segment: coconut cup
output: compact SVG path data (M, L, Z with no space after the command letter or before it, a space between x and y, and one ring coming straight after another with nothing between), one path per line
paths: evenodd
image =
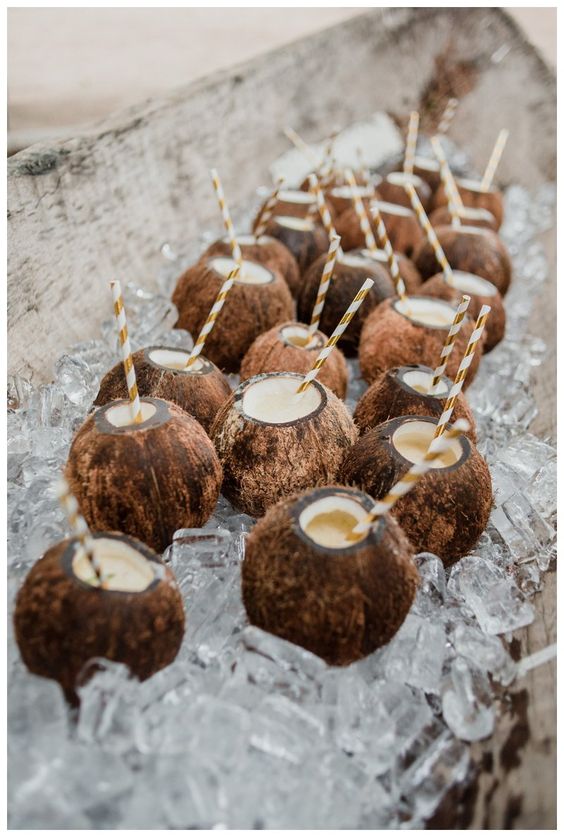
M298 265L301 277L305 273L311 264L329 249L329 238L324 228L313 219L304 219L288 216L274 215L267 226L266 231L268 235L277 239L292 253Z
M224 472L223 494L242 511L254 517L261 516L271 506L283 498L315 486L325 485L334 481L344 454L358 436L352 417L343 402L315 379L301 395L296 393L305 376L295 373L267 373L243 381L218 415L211 434Z
M496 233L484 228L465 226L459 227L445 226L436 228L435 232L444 251L448 262L452 269L474 274L487 280L496 286L502 296L507 292L511 281L511 262L506 247ZM429 242L423 242L414 255L414 261L424 280L441 271L441 267Z
M237 239L242 251L243 258L256 262L281 274L284 278L293 296L295 296L299 288L300 278L300 270L294 256L282 242L270 236L262 235L257 239L254 235L240 235ZM225 238L212 243L203 255L203 259L212 258L216 256L231 257L232 252L229 240Z
M126 664L135 676L143 680L170 664L176 656L183 638L185 620L182 599L172 572L146 544L118 533L102 533L93 534L94 552L107 576L107 589L101 589L82 548L76 539L66 540L51 547L31 569L18 593L14 615L15 635L23 661L32 673L59 681L70 703L77 704L76 687L84 682L83 668L93 658L102 658Z
M423 296L408 296L406 304L398 298L387 300L371 313L364 323L359 344L359 359L362 375L368 383L372 383L384 372L390 368L418 363L432 368L438 364L442 349L456 311L456 307L440 299ZM447 362L446 375L454 380L468 340L476 323L466 316ZM465 386L469 385L477 372L483 348L479 342L465 380Z
M364 657L388 642L402 624L412 604L419 581L411 544L390 514L383 517L363 539L355 542L346 540L350 530L365 517L374 501L363 493L339 485L312 490L275 504L257 524L248 538L242 569L242 594L249 621L260 628L301 646L324 659L329 665L346 665Z
M440 167L437 159L424 157L416 155L414 161L413 173L428 184L433 195L439 187L441 183Z
M406 206L382 201L377 201L376 205L379 211L392 247L396 251L404 254L410 258L424 240L424 235L416 216L412 209Z
M447 566L471 552L487 525L493 501L492 484L488 466L470 439L463 435L451 441L447 452L436 461L435 465L415 486L412 490L394 505L392 513L412 543L416 552L430 552L439 556ZM344 459L341 471L341 482L361 488L376 499L382 499L413 465L421 461L433 438L437 421L427 416L398 417L372 429L362 436Z
M496 221L496 230L500 228L502 224L504 215L503 200L502 193L496 189L481 191L480 186L480 182L464 178L458 179L457 177L456 182L461 199L464 205L473 208L487 209L493 215ZM441 184L438 188L433 201L433 208L435 209L448 204L448 199L443 185Z
M258 337L247 352L241 365L241 380L243 381L260 374L270 372L293 372L305 374L311 370L319 353L328 341L328 337L319 331L315 331L310 340L308 326L294 321L290 321L274 328ZM318 373L318 380L342 399L346 397L348 378L348 372L344 355L335 347Z
M411 184L414 188L425 210L430 206L432 195L432 190L428 183L416 174L411 174L401 171L391 172L385 176L379 186L378 190L382 200L394 204L398 204L411 209L411 204L410 199L405 189L406 184Z
M202 527L213 512L220 492L222 473L221 466L212 443L201 425L176 404L160 399L144 397L141 401L143 422L132 423L128 400L113 401L99 408L86 419L74 436L64 474L92 531L119 531L141 540L160 554L170 543L176 529Z
M286 281L279 272L244 258L242 272L234 283L227 300L206 342L206 356L222 370L237 372L244 354L258 335L293 316L293 300ZM223 283L236 264L231 258L217 257L201 260L187 270L178 280L172 299L180 314L175 327L188 330L192 335L198 335L206 320Z
M303 218L313 215L315 216L317 212L317 199L315 195L309 192L309 185L305 190L301 189L289 189L280 191L274 209L274 215L289 216ZM266 200L260 208L253 223L253 229L257 226L266 202ZM333 204L328 200L326 195L326 203L331 214L335 215Z
M200 355L189 369L185 367L191 352L186 350L161 346L151 346L134 353L132 357L135 370L139 395L168 400L177 405L195 418L208 433L217 413L222 405L231 394L231 388L225 375L210 361ZM128 391L123 369L123 365L120 361L102 379L94 405L102 406L112 401L128 398Z
M404 281L406 288L408 294L416 294L419 290L422 284L422 277L414 264L408 257L396 251L395 255L400 275ZM373 252L366 248L350 252L351 255L358 255L364 258L372 259L383 266L387 271L391 279L392 277L385 251L380 249Z
M459 214L462 225L491 229L494 233L497 229L497 222L493 215L486 209L467 207L463 207ZM434 210L429 217L430 222L434 228L440 226L450 226L454 222L447 204Z
M412 364L386 370L371 384L358 401L354 415L355 422L361 434L383 423L400 416L421 415L440 418L453 383L450 379L442 375L434 392L430 393L435 371L429 367L418 364ZM452 417L453 422L460 418L467 420L470 426L467 436L476 444L476 424L471 410L464 393L460 393L456 401Z
M334 211L334 215L337 217L350 208L354 207L353 200L353 193L348 183L344 185L336 186L327 193L327 197ZM358 185L357 190L358 196L363 202L367 211L372 200L381 198L379 194L372 185Z
M439 273L425 282L421 287L422 294L443 299L457 306L461 301L463 294L469 294L471 298L468 311L473 320L477 320L481 307L485 304L491 307L483 337L483 350L485 354L490 351L504 338L506 319L505 310L502 298L496 287L490 282L478 276L460 271L456 269L453 273L453 285L447 283L443 273Z
M367 278L373 278L374 284L360 307L338 343L346 356L355 356L363 323L372 311L384 300L394 296L396 292L394 284L386 268L374 260L346 253L337 258L332 278L327 293L319 325L320 330L325 334L330 335L339 323L344 313ZM309 322L314 308L326 259L323 255L310 268L303 279L301 292L298 301L298 317L301 322Z

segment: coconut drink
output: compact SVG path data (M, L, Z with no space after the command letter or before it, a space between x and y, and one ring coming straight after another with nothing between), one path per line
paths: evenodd
M279 192L273 210L273 215L279 215L303 218L309 217L316 212L316 198L308 192L300 189L284 189ZM253 229L257 227L261 220L266 203L260 207L253 225Z
M300 275L300 269L295 258L288 248L278 239L271 235L258 234L239 235L237 239L244 259L261 264L283 276L292 294L295 295L299 287ZM211 244L202 256L203 259L210 259L216 256L228 257L232 255L231 245L227 236ZM267 219L265 230L268 223Z
M458 218L462 226L467 226L484 228L489 229L495 232L498 229L495 217L486 209L463 206L459 207L457 215L453 216L447 204L433 210L430 214L429 219L433 227L446 226L450 226Z
M329 245L329 238L323 227L312 218L302 218L285 215L274 215L267 224L266 233L281 242L292 254L302 275L314 261L326 252Z
M456 184L464 206L470 209L486 211L489 217L494 217L494 230L498 230L501 226L503 221L503 197L500 191L494 188L483 190L480 181L467 178L456 178ZM434 197L433 206L436 209L448 205L448 199L443 185L440 185Z
M398 266L399 274L404 282L408 294L416 294L420 289L423 281L421 276L414 263L408 257L403 254L398 252L394 252L395 257ZM388 257L385 250L378 248L374 250L370 250L366 248L358 250L350 251L350 255L357 255L363 258L370 258L384 267L392 279L393 279L389 266Z
M328 200L330 205L334 210L337 218L344 212L348 210L353 199L353 191L350 185L346 183L335 187L328 192ZM367 210L372 200L379 199L380 195L373 185L369 184L365 185L359 184L357 188L358 197L363 201Z
M385 176L379 186L378 190L381 200L393 204L399 204L410 208L409 198L406 196L405 187L406 183L411 183L414 187L423 205L426 209L430 206L432 197L432 190L428 183L423 179L414 173L402 171L391 172Z

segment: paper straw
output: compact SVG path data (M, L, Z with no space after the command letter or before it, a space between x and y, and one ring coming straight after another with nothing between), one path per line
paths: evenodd
M333 239L337 235L322 191L317 178L314 174L310 174L309 177L310 189L313 193L316 199L317 208L323 225L330 240ZM339 248L339 253L341 252Z
M339 251L340 237L336 235L331 240L318 290L316 301L313 310L311 320L309 327L309 339L311 339L318 328L326 297L334 269L337 256Z
M403 171L408 174L413 174L419 123L419 114L417 111L413 111L410 116L405 151L405 155L403 167Z
M278 196L284 182L284 177L280 176L278 179L275 187L269 198L264 205L256 225L254 235L257 240L263 235L272 216L278 200Z
M445 428L451 417L456 400L462 389L465 378L473 359L477 344L482 335L491 308L487 305L483 305L481 309L474 329L469 339L465 353L460 363L457 374L442 413L438 421L435 434L435 438L439 438L444 432Z
M438 126L437 131L438 134L444 136L448 131L455 115L459 102L458 98L450 98L448 101Z
M338 135L338 131L334 131L328 139L323 155L322 161L319 167L319 174L323 184L327 182L332 176L334 165L333 149L335 141Z
M435 370L429 393L432 394L439 384L441 377L445 372L448 359L453 349L456 338L459 332L471 299L470 295L463 295L454 317L452 324L442 349L439 364Z
M369 169L365 161L363 151L359 145L356 149L356 153L358 161L359 172L364 180L366 185L370 184L371 177Z
M233 259L241 266L243 261L240 247L236 237L232 221L226 202L221 182L218 173L216 169L211 169L212 180L222 215L224 225L229 238Z
M386 231L384 223L382 219L380 211L377 205L371 205L371 211L372 217L376 224L376 230L380 246L385 252L392 279L395 285L398 295L405 304L407 304L407 297L405 284L400 274L397 260Z
M325 346L319 354L311 370L307 374L298 389L296 393L303 393L311 383L317 376L319 371L326 361L331 352L346 329L375 282L371 279L367 278L353 300Z
M446 192L448 204L448 208L451 216L453 226L458 227L461 225L460 213L461 215L462 202L447 160L438 137L434 136L431 140L432 145L440 167L440 176Z
M359 195L357 184L351 169L345 169L345 176L349 184L351 190L353 205L359 221L361 229L364 235L367 248L372 252L378 251L377 245L368 218L364 204Z
M484 174L480 187L481 191L485 191L489 190L502 155L506 143L510 132L506 129L502 129L498 136Z
M134 423L138 423L142 422L142 413L129 339L125 312L122 295L120 281L112 281L110 284L112 292L114 307L114 311L118 326L120 344L124 368L130 403L131 415Z
M469 422L464 419L459 419L448 432L439 440L433 440L429 449L420 463L414 464L382 500L376 502L365 518L354 527L349 536L349 540L355 540L368 532L376 520L390 511L398 500L409 493L419 481L432 467L434 461L449 449L449 442L468 431L470 427Z
M240 266L238 264L229 274L223 283L206 320L194 345L186 364L185 368L190 368L202 352L206 340L213 328L220 312L240 270Z
M436 258L440 265L445 276L445 280L448 284L452 284L452 270L447 260L443 249L429 220L413 185L408 183L405 188L410 198L411 203L421 226L425 232L428 240L432 247Z
M284 128L284 133L290 141L308 160L308 161L312 166L314 170L318 168L319 164L319 160L313 150L302 138L295 130L290 127Z
M86 555L88 561L92 567L98 582L98 586L105 587L106 583L102 567L95 554L91 533L87 524L84 518L80 513L78 503L71 491L68 483L63 476L58 481L56 487L56 494L61 506L65 513L73 535L79 542Z

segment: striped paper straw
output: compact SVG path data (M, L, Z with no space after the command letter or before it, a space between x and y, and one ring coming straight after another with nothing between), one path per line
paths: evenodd
M380 246L384 251L386 255L388 264L398 295L403 302L407 305L407 297L405 284L400 274L397 260L389 239L387 233L380 211L377 205L371 205L371 211L372 217L376 224L376 230Z
M326 297L333 273L336 260L339 251L340 237L336 235L331 240L318 290L317 298L315 303L309 328L309 339L311 339L318 328Z
M293 128L289 127L284 128L284 133L293 145L307 158L313 169L317 169L320 163L319 159L312 149Z
M86 555L87 559L92 567L99 586L104 588L106 584L102 567L95 554L92 537L88 526L84 518L80 513L77 500L71 491L68 483L63 476L58 481L56 487L56 494L61 506L65 513L73 535L79 542Z
M448 208L452 219L452 225L458 228L461 224L460 214L462 206L462 202L447 160L438 137L434 136L431 140L432 145L440 167L440 176L446 192L448 204Z
M190 368L194 363L202 351L206 340L213 328L220 312L240 270L240 266L238 264L229 274L223 283L206 320L194 345L186 364L185 368Z
M378 249L368 218L364 204L359 195L357 184L353 173L351 169L345 169L345 176L351 189L353 203L362 231L364 235L367 248L373 253Z
M498 136L484 174L480 187L481 191L485 191L489 190L502 155L506 143L510 132L506 129L502 129Z
M429 220L413 185L409 183L404 185L410 199L413 208L421 226L425 232L428 240L432 247L436 258L440 265L445 276L445 280L448 284L452 284L452 270L447 260L443 249Z
M255 228L255 239L259 239L263 235L272 216L278 199L278 196L284 182L284 177L280 176L271 195L264 205Z
M451 417L456 400L462 389L465 378L474 356L477 344L481 337L491 308L487 305L483 305L481 309L474 329L469 339L465 353L460 363L457 374L442 413L438 421L435 434L435 438L439 438L444 432L445 428Z
M234 227L232 221L226 202L221 182L218 173L216 169L212 169L211 174L212 180L222 215L224 225L229 238L233 259L241 266L243 261L240 247L236 237Z
M408 174L413 174L414 162L416 150L419 122L419 113L416 111L412 111L410 115L406 144L403 171Z
M371 177L370 172L365 160L362 148L359 145L356 149L356 154L358 162L358 170L366 184L370 184Z
M335 159L334 161L333 150L335 141L338 135L338 131L334 131L330 136L325 147L321 164L319 167L319 174L323 183L327 182L332 175Z
M470 429L469 421L460 418L440 440L433 440L429 449L420 463L414 464L382 500L376 502L365 518L354 527L349 536L349 540L355 540L367 533L375 522L383 515L391 511L396 502L411 491L422 477L432 468L434 461L448 450L450 442Z
M316 199L317 207L321 220L330 240L337 236L336 232L334 228L331 216L317 178L314 174L310 174L309 177L310 189L313 193Z
M375 282L371 279L367 278L353 300L325 346L319 354L312 368L304 378L296 393L303 393L311 383L317 376L319 371L326 361L331 352L346 329Z
M439 364L435 369L433 378L429 392L429 394L433 394L439 383L442 375L445 373L448 359L453 349L456 338L459 332L471 299L471 296L464 294L456 312L450 329L441 352Z
M458 98L450 98L448 101L438 126L437 133L444 136L448 131L455 115L459 102Z
M125 312L122 295L120 282L116 280L110 283L113 299L115 316L118 324L119 338L124 368L130 403L131 415L134 423L138 423L142 422L142 416L141 407L129 339Z

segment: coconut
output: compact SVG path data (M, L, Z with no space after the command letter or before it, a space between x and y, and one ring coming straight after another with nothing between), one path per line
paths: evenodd
M282 498L311 487L330 483L334 480L344 454L358 436L352 417L343 402L315 379L302 394L296 392L304 376L296 373L268 373L243 381L218 415L211 433L224 471L223 494L243 512L256 517Z
M395 257L397 262L400 275L404 282L406 289L409 294L416 293L420 289L422 282L421 276L414 263L408 257L401 253L396 252ZM377 262L385 267L391 278L392 275L388 263L387 255L384 250L379 249L374 252L366 248L355 251L351 251L351 255L359 255L365 258L373 259Z
M378 189L383 201L411 208L411 204L410 199L405 189L406 184L412 184L425 210L430 206L432 195L431 187L422 178L415 174L411 174L401 171L395 171L386 175L383 180Z
M274 328L258 337L247 352L241 365L241 380L243 381L262 373L287 371L305 374L310 371L320 351L328 342L328 337L319 331L314 332L310 341L308 325L291 321ZM347 391L348 373L345 358L338 348L334 348L319 372L318 380L336 394L339 398L344 399Z
M329 250L329 238L323 226L313 219L302 219L289 216L277 216L271 218L266 229L267 233L278 240L290 250L298 265L301 276L317 258Z
M490 189L483 192L480 188L480 181L461 178L463 179L456 179L456 184L462 201L464 205L469 207L486 209L493 215L496 220L496 230L500 228L502 224L504 215L503 204L503 198L501 192L496 189ZM433 204L434 209L448 204L448 199L443 185L441 184L437 190L434 197Z
M408 364L419 363L432 367L438 362L444 342L448 334L457 308L439 299L423 296L408 296L406 305L400 298L387 300L371 313L363 326L359 346L359 359L362 375L370 384L387 369ZM447 362L446 374L454 380L468 340L476 323L466 316ZM477 371L483 347L478 343L473 359L466 376L465 387L470 384Z
M419 156L415 156L414 161L413 173L428 184L433 195L441 184L440 166L437 159Z
M355 422L361 433L365 433L372 428L389 420L400 416L415 415L425 415L437 418L441 415L453 384L451 380L444 375L440 377L436 392L429 394L434 375L434 370L418 363L404 366L391 368L379 375L358 401L354 415ZM463 393L460 393L454 405L452 421L463 418L471 425L466 435L476 443L476 424L469 405Z
M348 183L344 185L336 186L328 192L328 198L336 216L338 216L349 209L353 205L353 191ZM357 185L357 194L364 204L367 210L371 201L379 198L379 193L375 191L374 187L370 185Z
M394 250L402 253L411 258L413 253L424 239L424 234L413 210L405 206L381 201L377 201L372 204L378 208L389 239Z
M412 490L394 505L392 513L412 543L416 552L429 552L437 554L447 566L470 552L487 526L493 499L491 477L486 463L470 439L463 435L450 441L447 451L436 460L432 468L415 486ZM358 487L377 499L382 499L415 463L421 462L433 438L436 428L436 419L424 416L395 418L370 430L362 436L344 459L341 471L341 481Z
M32 673L59 681L70 702L77 703L76 688L81 669L93 658L102 658L126 664L135 676L143 680L173 662L180 647L184 632L184 613L182 600L172 572L147 545L121 534L100 532L92 538L94 552L107 578L107 589L101 589L84 551L76 539L65 540L51 547L29 572L17 596L14 618L15 634L23 661Z
M394 284L386 268L372 259L346 253L339 256L336 261L332 279L328 289L319 325L321 331L328 335L332 334L349 305L367 278L373 279L374 283L358 311L340 340L340 346L345 355L354 355L358 345L362 324L370 313L384 300L394 296L396 292ZM314 308L326 259L324 255L314 263L303 278L301 291L298 301L298 315L301 322L309 322Z
M273 214L277 215L304 218L316 213L317 211L317 201L316 196L307 191L292 189L280 191L276 202L274 206ZM266 202L271 198L269 197L260 208L253 223L253 231L258 223ZM329 210L332 211L332 207L328 205Z
M447 283L443 273L437 274L426 281L421 287L421 293L430 296L441 298L456 305L460 303L463 294L469 294L471 298L468 310L471 317L477 321L482 304L490 305L491 309L484 331L483 348L484 353L491 351L503 338L505 331L506 316L503 302L500 293L494 285L481 277L459 270L452 271L453 285Z
M261 235L258 239L253 235L242 235L237 238L244 259L256 262L281 274L284 278L293 296L299 290L300 276L300 270L294 257L287 247L279 240L271 236ZM231 257L232 251L229 239L223 238L210 245L203 255L202 259L208 259L217 256Z
M289 289L283 277L279 272L244 258L242 271L235 281L225 305L206 341L206 356L221 369L236 372L245 353L257 336L275 325L292 318L294 306ZM197 335L205 323L219 291L226 278L237 264L233 259L224 256L201 260L187 270L178 280L172 299L180 314L175 327L188 330L192 335Z
M497 231L497 223L495 218L488 210L480 208L462 207L459 213L460 220L462 225L491 229ZM452 224L452 217L447 205L436 208L429 216L429 220L433 227L444 226L448 226Z
M511 279L511 261L505 246L497 234L489 229L467 226L458 227L445 226L434 229L451 268L474 274L488 280L496 286L503 296L507 292ZM429 242L423 242L414 255L414 261L424 280L433 276L442 269Z
M257 524L248 538L242 569L242 594L249 621L255 625L305 648L321 657L330 665L346 665L369 654L389 641L404 621L413 601L419 580L410 543L394 519L387 514L360 541L350 542L347 537L353 527L365 517L374 502L366 494L343 487L332 486L313 490L276 504Z
M144 397L141 401L142 423L132 423L129 402L125 400L114 401L99 408L85 420L73 439L65 471L71 489L91 530L120 531L139 539L160 553L168 546L176 529L203 526L213 512L219 495L222 475L220 463L209 437L198 422L175 404L164 400Z
M176 404L199 421L205 430L209 431L219 409L232 392L228 380L216 366L201 354L189 368L185 367L191 352L186 350L161 346L151 346L134 353L132 357L140 396L146 396L165 399ZM109 402L129 397L123 369L123 365L120 361L102 379L94 405L101 406Z

